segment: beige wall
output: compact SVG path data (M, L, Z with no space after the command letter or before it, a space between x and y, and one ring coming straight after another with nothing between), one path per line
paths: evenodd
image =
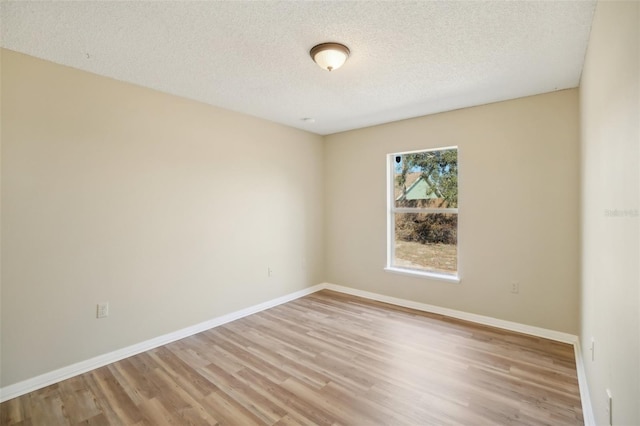
M423 117L329 136L325 140L325 225L326 229L325 252L326 277L329 282L387 295L574 334L578 332L579 208L579 136L577 89L559 92ZM394 274L383 271L386 259L386 153L453 145L459 146L459 230L460 284ZM510 294L511 280L520 281L520 294Z
M2 257L1 252L2 230L2 195L1 191L2 185L2 127L3 129L2 120L2 92L3 94L2 85L2 66L4 49L0 48L0 389L2 386L2 347L1 343L2 323Z
M616 425L640 425L640 230L638 211L640 207L640 65L640 2L599 2L596 8L580 89L582 144L582 325L580 334L591 398L598 425L608 424L606 409L606 388L610 389L613 397L613 420ZM592 336L595 340L595 360L591 361L590 343ZM610 213L617 210L621 216Z
M322 137L86 73L8 51L2 51L2 382L4 386L299 290L322 282L323 199ZM96 320L96 302L110 302L110 318ZM267 278L267 266L273 267L274 277Z

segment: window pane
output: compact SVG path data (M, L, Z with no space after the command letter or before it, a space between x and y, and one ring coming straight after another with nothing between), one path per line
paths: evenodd
M456 208L458 200L457 181L457 149L447 149L449 150L429 151L416 153L400 154L394 156L394 198L396 207L411 207Z
M393 266L420 270L424 271L451 274L457 274L457 214L426 213L395 213L395 257Z

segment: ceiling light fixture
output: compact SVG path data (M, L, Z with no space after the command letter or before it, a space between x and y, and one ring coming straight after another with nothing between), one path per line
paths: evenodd
M314 46L310 51L310 55L315 62L322 68L331 71L339 68L344 64L350 53L350 50L344 45L337 43L324 43Z

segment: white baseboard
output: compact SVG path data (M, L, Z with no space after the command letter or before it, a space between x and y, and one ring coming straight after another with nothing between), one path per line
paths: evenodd
M234 312L167 334L121 349L64 367L0 389L0 403L8 400L104 366L123 359L227 323L296 299L321 290L326 289L395 305L447 316L472 322L549 339L574 345L581 398L585 425L590 426L595 424L587 386L583 360L577 336L565 333L494 318L383 295L328 283L323 283L256 305Z
M0 403L50 385L73 377L129 357L190 336L221 325L296 299L323 289L324 285L320 284L268 301L234 312L167 334L124 348L64 367L23 381L5 387L0 389Z
M418 310L442 315L481 324L503 329L522 333L570 344L574 344L579 338L575 335L556 331L495 318L441 307L418 302L379 294L360 290L328 283L324 283L324 288L369 299Z
M596 426L596 423L587 382L584 360L581 349L580 341L578 339L574 344L574 349L576 361L577 374L582 405L583 417L585 426Z

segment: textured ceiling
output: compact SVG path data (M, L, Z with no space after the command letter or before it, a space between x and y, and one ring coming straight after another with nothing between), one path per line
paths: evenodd
M422 1L311 2L307 1L161 2L6 2L0 2L1 46L51 61L317 133L328 134L427 114L564 89L578 86L596 1ZM331 41L345 43L352 55L341 69L328 73L311 61L308 51L316 44Z

